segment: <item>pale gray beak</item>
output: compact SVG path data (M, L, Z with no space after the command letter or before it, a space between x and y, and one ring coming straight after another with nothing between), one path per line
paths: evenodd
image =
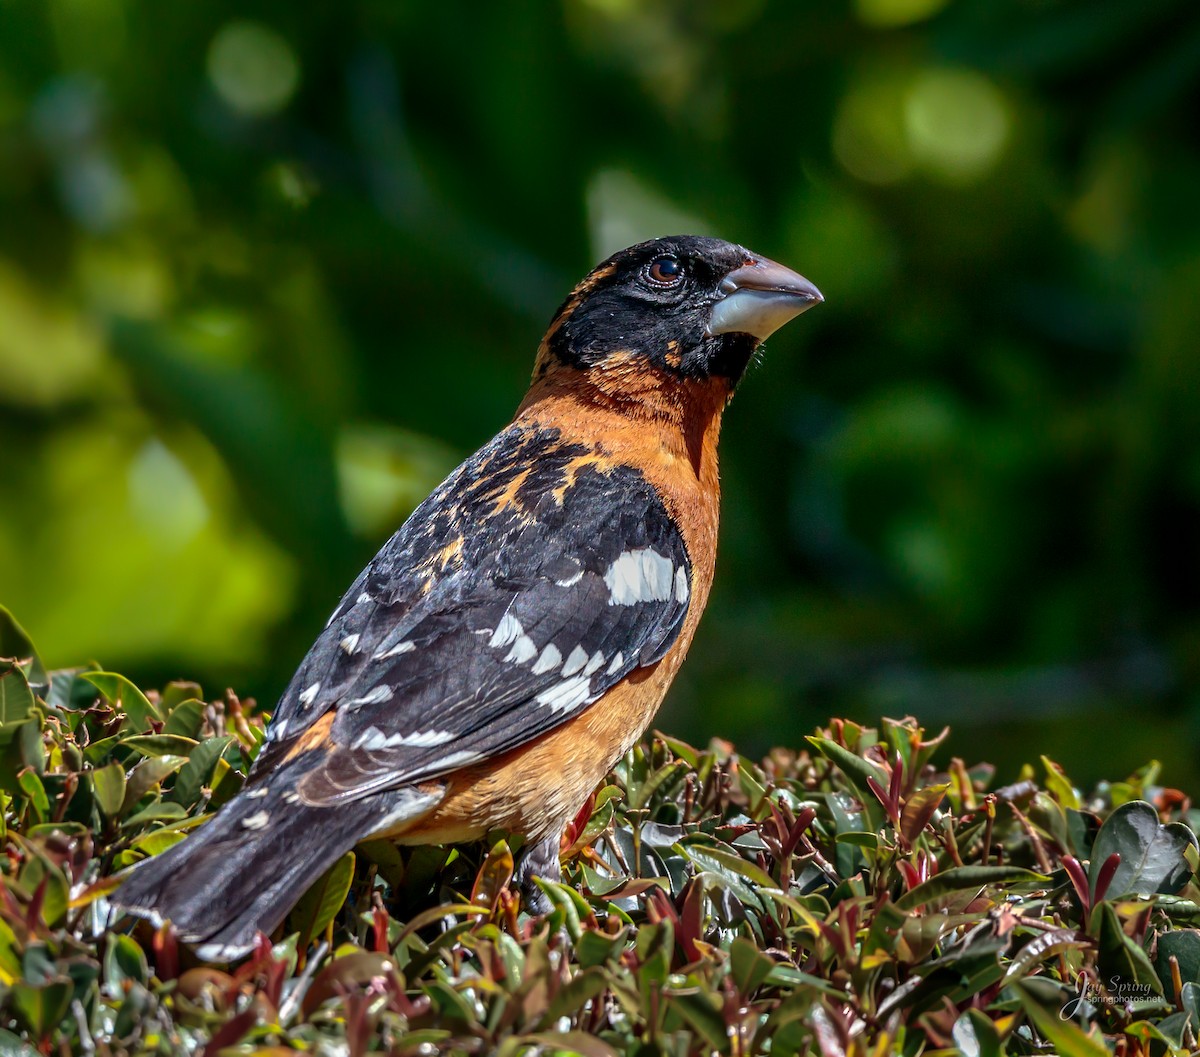
M710 336L726 333L746 333L762 341L801 312L825 300L819 290L801 275L767 258L755 258L751 262L730 272L720 284L725 296L713 306L706 331Z

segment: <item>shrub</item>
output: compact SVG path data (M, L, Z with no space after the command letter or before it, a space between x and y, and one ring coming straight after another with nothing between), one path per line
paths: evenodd
M920 1052L1123 1054L1183 1052L1194 1046L1200 1022L1200 901L1193 811L1183 794L1158 786L1155 765L1083 797L1051 760L1026 768L1016 783L994 789L990 767L932 762L942 736L928 739L914 720L886 721L876 730L841 721L756 765L717 741L703 751L658 734L625 757L564 835L565 883L544 885L555 910L543 919L526 916L510 888L515 851L500 837L476 846L399 849L382 840L361 845L316 882L275 937L262 936L250 958L221 968L200 964L166 927L110 922L107 898L124 868L171 845L238 791L268 718L232 694L208 703L194 683L144 693L119 674L84 669L46 673L19 625L0 612L0 708L0 773L6 842L0 915L0 1053L322 1053L839 1054Z

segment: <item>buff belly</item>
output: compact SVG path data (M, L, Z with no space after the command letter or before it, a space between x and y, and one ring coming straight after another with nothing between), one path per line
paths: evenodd
M386 834L400 843L448 843L480 839L493 829L520 834L532 843L559 833L621 756L637 741L656 713L683 657L679 644L657 664L635 674L573 720L533 742L487 763L456 772L449 781L445 798L426 815Z

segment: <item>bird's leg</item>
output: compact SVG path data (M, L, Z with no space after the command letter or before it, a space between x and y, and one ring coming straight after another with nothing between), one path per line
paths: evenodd
M561 880L561 866L559 858L560 836L555 834L537 843L530 845L523 850L515 870L514 879L519 887L527 909L533 914L547 914L553 909L553 904L534 881L535 877L557 882Z

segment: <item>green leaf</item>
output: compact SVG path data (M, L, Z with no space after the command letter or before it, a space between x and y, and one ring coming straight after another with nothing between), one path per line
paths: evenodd
M1054 796L1060 805L1065 809L1078 810L1081 806L1079 797L1064 772L1061 766L1045 755L1041 755L1041 760L1046 772L1046 787Z
M74 988L69 978L62 976L38 988L22 981L13 984L8 998L18 1018L26 1025L33 1036L39 1039L46 1037L63 1019L67 1014Z
M952 1037L961 1057L1002 1057L1004 1051L1000 1035L994 1023L981 1009L969 1009L959 1016L952 1030Z
M191 739L197 738L203 724L205 705L202 701L195 699L191 699L177 703L168 714L164 727L164 733L170 735L178 735Z
M80 678L94 685L100 692L116 709L125 713L127 717L127 726L134 731L147 730L150 719L161 720L162 717L154 706L130 680L120 674L105 672L84 672Z
M1181 981L1200 984L1200 931L1193 929L1167 930L1158 936L1156 947L1155 968L1167 994L1171 994L1173 989L1169 960L1174 955L1178 964Z
M14 664L8 661L0 661L0 744L6 744L11 741L18 727L27 720L34 705L34 697L24 672Z
M1102 902L1095 907L1089 925L1089 931L1097 938L1099 968L1104 979L1127 986L1131 984L1146 991L1161 994L1163 989L1154 967L1145 951L1138 943L1125 933L1115 909L1110 902Z
M130 810L144 795L157 786L168 776L183 766L188 761L183 757L164 756L144 759L134 767L127 777L126 794L121 808L122 812Z
M585 969L563 986L550 1002L540 1019L540 1026L552 1025L564 1016L571 1016L581 1011L585 1005L604 992L608 985L608 980L605 973L596 969Z
M203 701L203 692L199 683L179 680L170 683L161 691L161 711L169 717L181 704L195 700Z
M657 791L678 777L689 769L687 764L682 760L674 760L648 775L645 781L630 796L630 808L636 810L647 806Z
M883 822L882 808L870 790L868 779L872 779L885 789L889 787L889 776L881 767L869 762L831 739L809 735L806 740L823 755L840 769L856 792L873 828L878 828Z
M1005 973L1005 981L1017 980L1031 972L1033 968L1048 958L1074 950L1082 950L1091 947L1089 939L1085 934L1069 928L1059 928L1042 932L1030 939L1014 956Z
M119 815L124 801L126 786L126 777L124 767L118 762L114 762L93 772L92 778L96 800L104 814L111 818Z
M749 862L731 850L707 844L694 843L689 840L680 843L676 846L700 868L721 874L730 873L763 887L775 888L779 885L769 874L756 864Z
M776 964L774 959L762 953L752 941L745 937L739 937L734 940L729 949L730 959L730 975L740 994L748 999L753 993L770 975Z
M688 993L666 993L668 1008L679 1014L684 1021L705 1039L709 1047L718 1053L728 1053L730 1049L730 1041L720 1000L715 996L699 991Z
M77 711L89 707L96 699L98 695L95 687L80 680L80 675L95 668L78 667L69 669L56 670L50 673L49 691L45 699L48 706L64 711Z
M6 607L0 604L0 659L13 660L31 685L39 687L48 687L49 683L47 672L29 636Z
M953 893L980 889L990 885L1043 882L1050 881L1048 877L1017 867L993 866L965 866L948 869L920 884L896 900L896 906L903 910L910 910Z
M49 814L49 801L43 783L37 773L31 769L24 769L18 777L18 785L39 822L45 821Z
M177 735L164 733L160 734L141 735L125 738L121 744L145 757L158 757L173 756L188 757L198 744L194 739Z
M1156 809L1144 801L1131 801L1118 808L1106 819L1093 843L1089 872L1089 882L1094 893L1097 875L1109 857L1115 853L1122 857L1103 898L1114 899L1129 895L1175 894L1186 884L1192 873L1185 856L1186 848L1198 846L1197 838L1187 826L1181 823L1161 824Z
M132 843L129 850L141 852L147 857L159 854L185 838L187 834L183 829L171 828L164 828L155 830L141 837Z
M178 772L170 798L185 806L190 806L200 800L204 788L210 780L214 767L226 748L234 739L228 734L202 741L191 752L187 761Z
M1029 1019L1040 1034L1045 1037L1059 1057L1111 1057L1110 1051L1098 1034L1088 1034L1075 1024L1061 1015L1061 1008L1055 1009L1046 1008L1030 988L1021 983L1013 983L1012 987Z
M174 802L156 801L137 813L125 819L121 823L122 830L134 830L153 822L171 822L178 821L186 817L186 810L180 805Z
M321 935L334 918L346 899L354 875L355 857L354 852L347 852L309 888L289 914L289 929L299 932L298 950L305 950L315 938Z
M104 977L106 984L120 991L127 982L135 982L142 985L148 984L150 976L146 958L142 948L128 935L109 933L107 948L104 959Z

